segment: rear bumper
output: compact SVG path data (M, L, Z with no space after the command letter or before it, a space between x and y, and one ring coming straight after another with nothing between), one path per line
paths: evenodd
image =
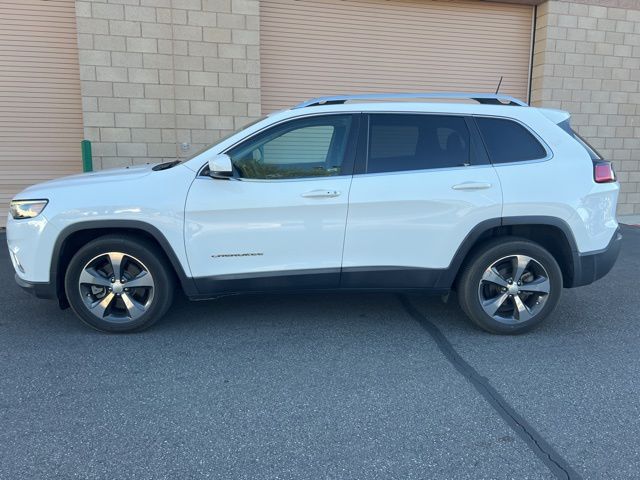
M57 299L55 285L48 282L30 282L20 278L16 273L15 278L16 282L22 289L38 298L45 299Z
M622 240L622 234L620 228L618 228L606 248L602 250L585 254L574 253L574 270L573 281L571 285L567 285L569 288L582 286L590 284L606 275L611 270L617 259L620 251Z

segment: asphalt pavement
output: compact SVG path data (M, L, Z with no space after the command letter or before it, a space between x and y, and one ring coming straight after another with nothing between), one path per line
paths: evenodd
M69 310L61 311L54 302L34 299L17 287L5 247L0 253L0 479L83 478L190 479L444 479L640 478L640 255L640 228L626 227L620 261L608 276L591 286L565 291L558 310L543 326L525 335L512 337L489 335L470 325L455 303L418 295L370 294L259 295L230 297L208 302L177 301L164 319L145 333L111 336L88 329Z

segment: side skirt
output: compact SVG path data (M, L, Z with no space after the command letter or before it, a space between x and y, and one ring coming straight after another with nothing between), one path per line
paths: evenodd
M188 297L193 300L201 300L230 295L250 293L287 293L319 291L419 291L437 294L448 293L450 285L444 285L442 281L448 269L431 269L400 267L359 267L342 269L319 269L224 275L193 278L199 293Z

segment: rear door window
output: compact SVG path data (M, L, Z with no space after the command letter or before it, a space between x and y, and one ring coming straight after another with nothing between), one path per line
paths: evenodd
M492 163L508 163L541 159L547 157L547 152L540 142L522 125L512 120L488 117L476 117L476 121L484 141L487 152Z
M469 164L471 157L470 134L464 118L459 116L420 114L370 114L367 173L402 171L457 167Z

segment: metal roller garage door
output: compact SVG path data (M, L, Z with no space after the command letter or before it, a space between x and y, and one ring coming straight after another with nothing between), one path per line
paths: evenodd
M534 7L525 5L470 1L405 0L261 0L261 77L263 114L283 108L310 97L338 93L405 91L494 91L500 76L504 77L500 91L526 100L528 96L532 31Z
M8 203L16 193L29 185L56 177L81 171L80 143L83 133L74 0L28 0L14 1L0 0L0 227L5 225Z

